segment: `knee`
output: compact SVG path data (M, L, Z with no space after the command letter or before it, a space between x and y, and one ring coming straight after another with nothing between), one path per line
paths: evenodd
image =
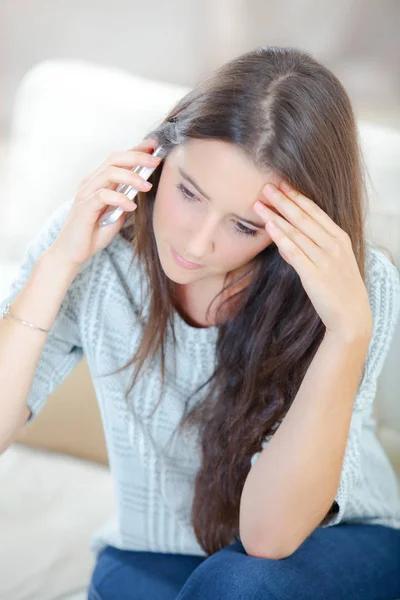
M124 565L121 559L119 551L111 547L107 547L99 554L92 576L89 589L88 600L110 600L115 598L115 583L121 579L121 573L124 569Z
M270 597L278 600L276 584L281 572L278 565L282 562L249 556L242 549L239 541L209 557L195 569L186 582L179 595L177 600L207 600L217 598L221 600L227 599L232 600L250 597L255 600L266 600ZM269 596L269 583L274 578L273 595Z

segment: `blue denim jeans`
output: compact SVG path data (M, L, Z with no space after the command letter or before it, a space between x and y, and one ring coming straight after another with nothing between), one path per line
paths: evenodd
M284 559L276 560L248 556L241 542L236 542L208 557L189 555L120 550L109 546L100 553L93 573L88 596L89 600L307 600L400 600L400 530L381 526L343 523L335 526L316 529L293 554Z

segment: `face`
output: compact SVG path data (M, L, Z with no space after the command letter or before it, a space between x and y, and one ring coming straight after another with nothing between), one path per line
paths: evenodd
M200 281L221 281L228 272L238 272L272 242L259 216L252 208L255 201L262 196L262 187L269 181L278 185L282 180L270 171L261 172L254 166L238 147L220 140L200 140L190 139L185 144L175 147L165 160L156 195L153 216L153 224L158 253L163 270L170 279L179 284L188 284ZM201 265L201 268L189 269L178 263L175 253L187 261Z

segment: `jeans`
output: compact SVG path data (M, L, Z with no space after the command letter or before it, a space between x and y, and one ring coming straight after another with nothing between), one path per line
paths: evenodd
M100 552L93 573L88 596L89 600L315 600L400 600L400 530L383 526L343 523L330 527L317 527L293 554L284 559L277 560L248 556L241 542L237 541L210 556L199 556L120 550L109 546Z

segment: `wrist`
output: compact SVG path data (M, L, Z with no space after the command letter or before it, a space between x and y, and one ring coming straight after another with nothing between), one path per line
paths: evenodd
M60 269L63 274L68 278L74 278L80 270L82 266L81 264L71 262L70 260L66 259L64 254L63 254L58 250L57 246L54 242L41 256L39 260L43 265L44 263L55 270L60 274Z

